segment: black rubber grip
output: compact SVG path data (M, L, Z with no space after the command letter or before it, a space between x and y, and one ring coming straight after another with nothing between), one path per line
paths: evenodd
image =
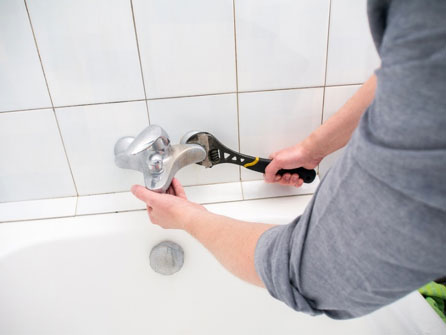
M316 171L314 170L310 170L300 167L301 168L289 169L282 169L277 172L277 174L282 176L286 173L294 174L298 174L299 178L303 178L304 183L309 183L313 182L316 176ZM259 172L264 173L267 166L271 161L270 159L259 158L259 160L255 165L251 166L246 166L246 168L255 171Z

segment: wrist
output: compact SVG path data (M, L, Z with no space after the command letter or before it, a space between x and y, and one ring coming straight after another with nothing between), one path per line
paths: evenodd
M300 143L298 144L306 157L310 157L311 161L315 162L317 165L326 155L323 150L324 146L321 142L317 134L316 133L312 133L305 139Z
M187 209L189 210L179 214L183 217L183 230L187 232L192 235L194 235L194 230L199 222L208 220L205 218L210 214L212 214L206 210L202 205L194 204L192 204L194 205Z

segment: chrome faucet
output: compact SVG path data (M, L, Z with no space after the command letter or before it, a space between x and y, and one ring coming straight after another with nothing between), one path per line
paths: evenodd
M124 137L118 140L114 147L115 163L119 168L131 169L143 172L145 185L149 189L158 192L163 193L168 189L174 176L178 170L188 165L203 161L206 157L206 152L203 147L197 144L183 144L171 145L169 137L165 130L159 126L155 125L150 125L135 137Z

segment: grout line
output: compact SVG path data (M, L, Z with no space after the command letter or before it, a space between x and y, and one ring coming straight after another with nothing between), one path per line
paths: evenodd
M329 45L330 33L331 13L331 4L332 4L331 0L330 0L329 4L328 15L328 23L327 34L326 51L325 58L326 56L325 63L325 69L324 84L322 102L321 124L321 126L323 122L325 103L325 96L327 76L328 68L328 61Z
M240 186L242 197L242 199L245 200L245 198L243 186L242 181L240 182Z
M67 108L76 107L93 106L97 105L114 104L124 103L139 102L143 102L147 99L135 99L133 100L127 100L117 101L103 102L89 103L83 104L67 105L55 106L56 110L58 108Z
M133 212L146 211L146 209L132 209L128 210L112 211L96 213L77 214L73 215L57 216L44 217L40 218L30 219L21 219L4 221L0 221L0 224L6 223L21 222L35 221L59 219L80 217L101 215L116 214ZM202 205L214 205L232 203L240 202L255 201L271 199L282 198L286 198L299 197L312 195L315 193L308 193L306 194L282 195L281 196L267 197L254 198L238 200L231 200L215 202L207 203L199 203Z
M27 108L23 109L11 110L0 111L0 114L5 113L21 112L28 111L34 111L39 110L52 109L52 106L47 106L49 107L45 107Z
M322 126L324 117L325 101L325 96L326 90L327 84L326 86L328 67L328 63L329 43L330 32L331 14L331 0L330 0L329 4L328 15L328 23L327 34L326 51L325 58L326 56L325 63L325 71L324 82L322 102L321 121L320 123ZM317 175L321 174L320 173L320 164L318 164L317 169Z
M128 100L116 101L100 102L80 104L70 105L66 105L54 106L55 109L77 107L91 106L98 105L115 104L122 103L143 102L148 101L170 99L174 99L205 96L222 95L234 94L241 93L257 93L278 91L289 90L295 90L315 88L334 87L356 86L364 84L362 83L337 84L322 86L293 87L289 88L271 89L239 91L240 92L226 92L203 94L181 96L163 97L158 98L140 99ZM47 107L30 108L26 109L10 110L0 111L0 115L2 114L41 110L48 109L53 109L52 105Z
M319 86L310 86L300 87L282 88L267 89L259 90L246 90L240 91L238 92L243 94L246 93L257 93L268 92L283 91L292 90L307 89L322 88L325 86L321 85L317 85Z
M238 146L238 150L240 153L241 149L241 144L240 123L240 119L239 96L239 85L238 80L239 82L238 73L238 65L237 42L237 38L236 15L236 9L235 0L233 0L233 19L234 41L234 53L235 59L236 93L236 104L237 126ZM239 176L239 180L241 183L242 179L241 173L241 168L239 165L238 172ZM244 199L243 193L243 189L242 192L242 198Z
M46 75L41 57L40 51L38 45L30 15L27 3L27 0L24 0L24 3L28 18L33 37L33 38L38 56L45 82L47 89L48 95L50 99L51 106L50 108L54 110L54 105L52 97L50 91L48 81Z
M76 198L75 208L74 215L76 216L77 215L78 205L79 200L79 196L77 197Z
M143 88L145 100L146 108L149 123L150 125L150 116L148 106L146 89L144 76L142 63L141 59L141 55L139 43L139 40L137 32L136 21L134 11L133 0L129 0L130 2L132 17L134 29L136 43L138 56L141 74Z
M190 98L206 96L222 95L235 94L238 92L234 91L227 91L229 92L211 93L196 94L180 96L157 97L159 98L149 98L146 100L151 101L162 100L169 99L173 99Z
M29 9L27 4L27 0L24 0L25 7L27 14L32 33L35 45L39 59L46 86L52 107L53 114L55 119L58 130L59 135L62 145L70 173L75 191L77 196L79 195L75 181L71 165L68 156L59 123L55 109L53 99L51 94L47 77L45 72L43 63L38 45L37 40L34 29L31 19Z

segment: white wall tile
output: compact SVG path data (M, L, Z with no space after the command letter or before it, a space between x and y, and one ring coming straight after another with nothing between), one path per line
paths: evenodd
M237 105L235 93L222 95L157 100L149 101L149 111L152 124L157 124L164 128L170 136L172 144L177 144L185 133L191 130L207 131L213 134L224 144L232 149L237 150L238 146ZM239 167L231 164L225 164L217 165L209 169L194 164L186 167L179 171L177 176L182 183L186 185L191 185L224 182L239 181Z
M49 109L35 111L0 113L0 202L4 202L70 196L76 195L75 189L58 130L53 111Z
M28 4L31 18L54 104L58 106L139 99L144 99L144 95L131 10L129 0L80 0L76 1L64 0L53 0L41 1L29 0Z
M49 218L60 217L74 216L76 207L77 197L64 197L62 198L46 199L26 201L12 202L0 203L0 222L25 220Z
M366 0L332 0L331 7L327 72L326 85L339 85L365 82L377 67L379 67L380 61L373 43L368 23L366 8Z
M204 204L224 202L231 201L238 201L243 200L242 191L240 182L234 182L232 183L225 183L209 185L201 185L185 187L186 196L190 201L199 203Z
M323 123L327 120L343 106L347 101L362 85L348 85L350 86L328 87L325 90L324 108L323 117ZM341 149L325 157L322 161L319 166L319 174L321 178L325 175L328 170L342 153L343 149Z
M323 88L313 88L311 89L286 90L266 92L246 93L239 94L240 132L240 142L241 152L249 155L267 158L271 153L295 144L307 137L310 133L320 125L321 121ZM242 180L263 179L262 174L242 168Z
M124 103L58 108L56 110L62 134L78 191L80 195L111 192L128 191L133 184L143 184L142 172L118 168L114 162L114 145L119 138L126 136L135 136L148 125L148 120L145 102L129 102Z
M329 4L329 0L315 0L311 1L295 0L237 0L236 5L237 55L239 91L284 88L289 88L315 86L320 86L324 83Z
M148 98L193 95L200 94L234 92L236 88L235 69L235 54L233 20L233 5L232 0L192 0L186 1L164 0L133 0L134 6L136 23Z
M122 211L139 210L146 209L146 204L140 200L135 197L131 192L122 192L118 193L102 194L97 195L79 196L76 211L76 215L83 215L103 213L109 213Z
M313 194L316 190L319 184L319 180L317 176L316 178L312 183L308 184L304 184L299 188L292 186L286 186L278 184L277 183L273 184L266 183L262 180L258 180L246 181L242 182L243 194L245 200L257 199L266 198L286 196L296 195L300 195Z
M40 63L34 41L25 6L23 1L15 0L2 0L0 3L0 74L0 111L15 110L20 110L34 108L51 107L51 103L49 97Z

